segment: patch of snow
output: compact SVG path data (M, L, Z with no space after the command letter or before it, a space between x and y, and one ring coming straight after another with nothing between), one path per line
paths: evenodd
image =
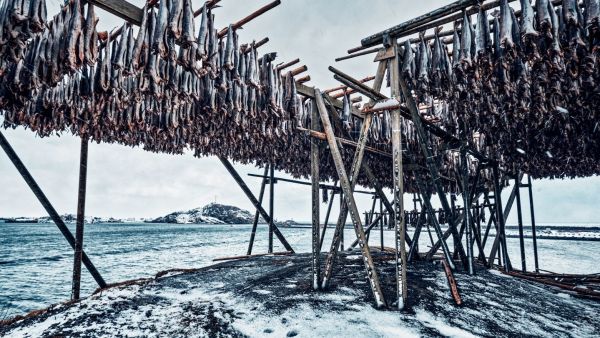
M416 309L416 319L426 326L436 330L442 335L448 337L460 337L458 338L466 337L471 338L476 336L471 333L467 331L454 326L450 326L447 322L440 319L435 316L429 312L422 309Z

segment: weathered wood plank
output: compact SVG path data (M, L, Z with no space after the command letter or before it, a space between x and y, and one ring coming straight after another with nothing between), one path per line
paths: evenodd
M260 212L257 210L254 217L253 222L249 244L247 252L247 255L251 255L252 253L255 236L258 223L260 216ZM267 176L269 172L269 163L265 167L263 177L259 194L259 198L258 202L262 205L267 180Z
M105 10L110 13L127 21L138 26L141 24L143 13L142 9L124 0L87 0L87 2Z
M405 240L405 229L404 206L403 202L404 188L403 156L402 145L401 122L402 119L400 109L396 109L391 112L392 141L393 168L393 192L395 208L394 213L395 245L396 253L395 253L397 292L397 307L403 310L407 302L407 262ZM399 63L396 42L394 41L392 45L393 54L394 58L390 61L391 87L391 94L392 98L399 100L401 95L398 75L400 71L398 68Z
M478 0L459 0L452 3L425 14L392 27L380 32L376 33L361 40L361 45L364 47L371 47L380 44L384 42L384 37L387 36L391 38L394 38L401 34L406 30L417 27L429 22L443 17L471 6L477 4Z
M319 166L319 145L317 139L311 138L311 152L310 157L311 161L312 205L312 263L313 289L316 290L320 289L320 236L319 232L320 228L320 189L319 185L320 181ZM314 99L312 103L311 129L315 130L319 130L319 116Z
M306 86L307 85L297 83L296 85L298 94L314 99L315 97L315 93L314 95L315 90L314 88ZM327 96L329 100L335 107L339 109L343 109L343 105L342 101L335 99L328 95L329 96ZM357 109L353 107L351 107L352 111L352 114L360 118L364 118L364 114Z

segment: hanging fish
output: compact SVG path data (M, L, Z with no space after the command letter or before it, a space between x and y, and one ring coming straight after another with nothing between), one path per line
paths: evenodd
M500 25L498 17L498 15L494 15L493 28L493 34L494 52L494 56L495 60L499 60L502 58L503 54L503 49L501 45Z
M578 25L579 22L577 12L578 12L577 7L577 0L563 0L562 2L563 6L563 10L564 20L566 24Z
M257 87L261 84L260 83L258 72L258 67L257 52L255 48L254 49L254 44L253 42L252 47L252 48L250 52L249 51L250 55L248 62L248 77L247 82L253 86Z
M343 106L341 119L343 124L344 129L348 132L351 130L350 120L351 112L350 100L349 96L346 92L343 97L342 108Z
M119 70L123 68L125 63L124 59L127 48L127 44L129 36L132 32L131 24L129 22L125 22L123 26L122 26L119 44L117 49L115 52L115 57L113 60L113 67L115 70Z
M521 40L520 28L519 25L518 20L516 17L514 9L510 8L511 19L512 25L511 31L512 31L513 42L514 42L516 47L520 49L522 45Z
M200 17L201 16L198 36L196 41L198 46L197 53L197 59L201 60L205 59L207 52L208 31L208 27L207 8L205 3L201 9Z
M472 37L471 32L471 24L469 18L466 13L466 11L463 11L463 16L461 36L460 59L461 63L470 66L472 61L471 56Z
M552 38L551 49L556 53L562 53L560 43L559 20L553 5L551 2L548 2L548 12L550 16L550 21L552 30L551 32Z
M456 24L454 27L453 40L452 61L452 67L455 67L459 65L460 57L460 49L461 43Z
M419 83L426 86L429 80L428 69L429 62L428 55L427 45L425 44L424 37L424 33L420 33L419 55L418 64L418 75Z
M169 8L168 21L168 29L170 34L175 38L178 42L182 34L183 16L184 4L184 0L170 0L168 8Z
M483 56L487 51L490 45L489 38L490 40L490 34L488 20L486 11L483 10L481 6L480 6L478 11L477 22L475 29L475 54L476 58Z
M148 46L147 45L146 35L148 34L148 14L147 3L142 10L142 19L140 25L138 33L134 46L132 54L132 68L136 71L145 66L143 62L147 59L141 54L147 53Z
M584 0L586 12L585 19L585 25L588 30L593 28L597 30L600 29L600 0Z
M513 25L510 6L508 4L507 0L502 0L500 6L500 43L503 48L509 49L514 47L513 34L512 29Z
M34 33L40 32L44 29L44 25L47 19L47 9L45 0L31 0L30 21L30 27Z
M77 70L84 60L84 45L83 22L83 16L81 6L81 2L77 0L71 0L70 5L72 12L67 40L67 51L68 67L73 71Z
M101 61L100 70L99 80L99 84L98 88L105 92L110 89L110 82L112 71L111 63L112 45L110 39L110 34L107 35L106 44L104 50L104 55Z
M414 78L414 73L412 67L413 62L414 64L414 56L411 45L409 40L404 41L404 51L403 62L402 71L405 77L411 80Z
M160 55L161 58L165 59L168 57L169 53L167 45L167 27L169 14L169 10L167 6L167 1L159 1L159 8L154 29L153 30L154 34L152 40L152 53Z
M520 29L521 35L526 36L536 36L539 34L535 31L534 27L535 15L530 0L520 0L521 6L521 24Z
M84 56L85 62L89 65L95 64L98 56L98 37L96 29L97 24L99 19L96 16L94 10L94 5L88 3L87 8L87 17L85 22L84 39Z
M192 9L191 0L183 0L184 5L183 6L182 23L182 27L180 41L182 48L187 48L191 47L195 43L194 30L194 14Z
M227 31L227 35L224 53L223 58L223 66L229 70L232 70L234 65L233 64L232 56L234 45L234 31L233 26L234 25L230 24Z
M135 43L135 38L133 32L133 28L130 28L126 45L127 47L125 51L124 61L125 65L125 74L130 75L130 74L134 74L133 65L132 67L133 55L133 51Z
M550 0L536 0L536 10L537 14L538 30L548 32L550 31L552 22L549 10Z

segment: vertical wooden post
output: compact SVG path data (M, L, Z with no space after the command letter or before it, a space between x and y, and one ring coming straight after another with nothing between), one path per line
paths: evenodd
M380 286L378 274L376 270L373 262L360 217L352 192L352 185L347 175L341 155L339 151L335 136L321 92L315 88L315 98L323 127L327 136L327 140L336 169L346 204L352 220L356 234L359 240L359 244L361 248L367 274L377 307L384 307L386 303ZM353 180L355 183L357 175L355 175Z
M79 177L78 200L77 208L76 231L75 238L74 259L72 285L72 299L77 301L80 297L81 273L82 254L83 249L85 206L86 193L87 173L88 145L88 137L84 134L81 138Z
M494 188L494 198L496 205L496 214L498 221L499 231L498 235L501 246L502 258L504 262L504 268L508 273L511 269L506 245L505 226L505 219L503 210L502 205L501 195L500 180L500 175L499 170L497 164L494 164L493 168ZM493 261L489 263L493 265Z
M365 213L365 225L370 225L373 219L374 219L374 215L376 204L378 198L376 194L372 196L373 201L371 210L366 212ZM370 235L370 231L368 230L368 226L366 232L367 238L367 242L369 241ZM352 246L347 249L351 251Z
M536 226L535 217L534 202L532 190L532 180L530 175L528 173L528 187L530 207L530 212L532 232L532 236L534 253L534 260L535 272L539 272L538 252L537 245L537 241Z
M335 190L332 190L325 217L323 228L321 234L319 246L319 253L322 249L322 248L325 236L332 207L335 197L336 193ZM337 187L337 182L338 181L334 182L334 187Z
M515 178L516 191L516 195L517 213L518 223L519 237L520 247L521 267L523 272L527 271L526 270L526 262L525 251L524 238L523 223L521 205L521 200L520 193L521 183L520 176L517 174Z
M270 220L269 224L268 245L268 253L273 253L273 242L274 224L275 220L274 213L274 188L275 184L274 173L274 165L275 164L271 163L270 170L270 174L269 185L270 191L269 198L270 196L269 204L269 208Z
M343 192L340 192L340 219L343 219L340 224L341 224L341 230L339 234L339 240L340 250L344 251L344 233L346 224L347 214L347 209L348 208L344 207L344 203Z
M380 223L380 241L381 251L384 251L384 226L385 224L383 214L384 216L383 203L381 199L379 200L380 204L380 207L379 205L381 216L382 214L382 220ZM392 216L394 215L389 215L390 218L394 217Z
M60 231L72 248L75 249L75 239L74 237L48 199L9 143L2 133L0 131L0 145L23 178L24 180ZM82 252L82 261L100 288L108 286L89 258L83 250Z
M462 188L463 204L464 208L463 213L464 220L463 221L463 225L466 229L466 245L468 268L468 273L472 275L474 273L473 264L473 249L471 221L471 217L470 213L471 205L469 183L468 159L466 150L463 146L460 151L461 158L462 184Z
M393 193L395 205L394 215L395 235L396 263L397 295L397 305L399 309L404 309L407 299L407 270L405 236L405 226L403 196L404 192L403 157L402 145L401 124L402 118L399 109L391 111L392 145L393 167ZM400 72L397 45L396 39L392 39L392 47L394 50L394 58L390 60L391 88L391 98L401 101L401 94L399 74Z
M320 231L320 192L319 185L320 181L319 166L319 147L318 142L315 138L311 138L311 170L312 192L312 263L313 289L317 291L320 287L320 248L321 248L319 235ZM319 117L318 110L314 101L312 102L311 126L311 130L319 130Z
M247 252L247 255L251 255L252 253L257 227L260 216L260 212L257 210L254 217L249 244ZM269 173L269 164L267 164L264 169L263 178L259 194L259 198L258 202L262 205L267 180L267 176Z

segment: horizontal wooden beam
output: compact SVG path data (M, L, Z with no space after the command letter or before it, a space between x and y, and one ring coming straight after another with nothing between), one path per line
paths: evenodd
M309 87L303 84L297 83L296 85L298 94L314 99L315 98L314 89L313 87ZM342 101L336 99L328 95L323 94L328 97L330 102L334 105L335 108L339 109L343 109L343 105ZM353 115L359 118L364 118L364 114L358 109L354 107L351 107Z
M281 4L281 0L276 0L264 6L247 16L238 21L232 25L233 29L235 30L240 28L254 19L272 9ZM229 27L226 27L219 32L218 35L219 38L224 37L228 32Z
M124 0L87 0L87 2L105 10L110 13L127 21L138 26L141 24L143 13L142 9Z
M420 16L416 18L412 19L390 28L372 35L361 40L361 45L364 47L372 47L383 43L386 36L390 38L395 38L407 30L417 27L432 21L465 9L470 6L477 4L479 0L459 0L452 3Z

